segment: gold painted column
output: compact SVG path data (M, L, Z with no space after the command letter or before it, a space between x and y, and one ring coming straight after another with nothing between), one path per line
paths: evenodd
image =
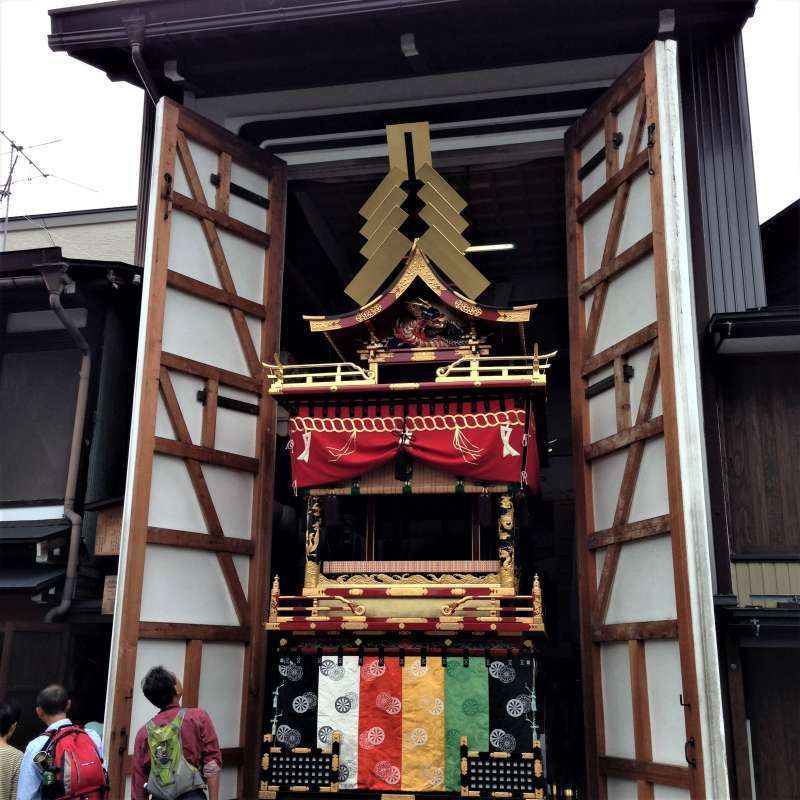
M503 494L500 498L500 513L498 523L498 556L500 564L499 574L501 587L515 589L516 585L515 578L515 564L513 535L514 531L514 508L511 494Z
M317 589L320 573L319 550L322 522L322 516L319 496L309 496L307 503L305 543L305 553L306 559L304 577L304 589Z

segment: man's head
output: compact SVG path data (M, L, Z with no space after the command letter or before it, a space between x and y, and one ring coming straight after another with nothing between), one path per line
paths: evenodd
M141 688L147 700L161 710L172 704L177 703L182 694L182 686L180 680L171 672L162 666L157 666L150 669L142 681Z
M66 717L70 704L68 693L63 686L56 684L52 684L41 690L37 696L36 701L36 713L40 720L47 725Z
M7 740L12 736L17 726L20 714L19 709L7 702L0 702L0 739Z

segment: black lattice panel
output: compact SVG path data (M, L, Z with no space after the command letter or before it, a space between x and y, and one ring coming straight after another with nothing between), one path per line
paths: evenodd
M482 752L469 751L467 741L462 738L461 751L462 797L494 798L499 797L523 800L545 797L546 786L543 771L541 750L537 742L532 753Z
M266 747L262 760L262 770L259 797L265 800L275 797L278 791L290 791L326 793L338 791L339 754L340 744L338 735L335 734L330 748L288 748L284 746L272 746L273 737L268 733L264 738Z

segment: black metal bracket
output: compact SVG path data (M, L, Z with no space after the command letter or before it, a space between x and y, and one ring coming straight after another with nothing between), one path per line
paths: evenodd
M689 753L690 747L693 751L695 749L696 743L695 737L691 737L685 742L684 751L685 759L688 764L693 767L696 767L697 765L696 759L690 758Z
M585 390L585 399L590 399L615 386L615 375L613 374L588 386ZM630 382L634 375L634 369L632 365L628 364L623 364L623 377L626 382Z
M615 149L619 149L623 143L624 139L624 135L621 131L617 131L612 134L612 143Z
M237 411L255 416L259 415L259 405L218 395L217 400L217 406L221 408ZM205 389L197 390L197 401L205 405L207 401L207 393Z
M655 175L655 171L652 164L652 153L655 146L655 132L656 126L654 122L647 125L647 137L648 159L648 175Z
M229 188L230 194L248 201L265 209L269 209L269 199L238 184L230 181ZM219 174L211 173L210 180L215 187L219 187L221 180Z
M165 173L163 177L164 185L164 191L163 196L165 201L164 216L164 220L168 219L170 211L172 207L173 197L172 199L173 183L173 179L171 173Z
M679 696L679 701L681 706L686 708L690 708L691 704L684 701L683 695L682 692Z

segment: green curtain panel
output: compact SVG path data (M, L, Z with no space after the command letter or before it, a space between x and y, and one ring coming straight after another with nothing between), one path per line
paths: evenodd
M489 742L489 701L488 674L483 658L471 658L467 667L461 658L449 658L445 672L445 784L448 791L460 791L461 782L460 767L460 736L467 736L470 750L487 751Z

